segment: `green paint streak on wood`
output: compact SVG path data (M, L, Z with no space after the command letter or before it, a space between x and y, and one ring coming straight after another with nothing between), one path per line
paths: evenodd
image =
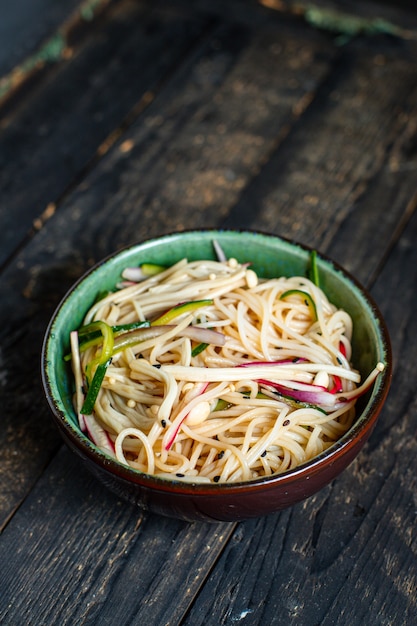
M36 53L29 57L9 75L0 81L0 99L8 93L12 89L16 82L16 76L24 77L36 69L42 67L46 64L58 62L61 58L66 45L64 37L58 33L49 39Z
M344 43L354 37L360 35L390 34L394 36L411 38L411 36L416 37L416 33L411 33L394 24L382 18L365 18L351 14L338 11L333 9L328 9L311 6L305 7L304 16L307 22L316 28L329 31L339 35L340 39L340 43Z
M41 63L53 63L59 61L62 57L63 50L65 49L66 43L64 38L61 34L57 34L50 38L37 52L37 53L27 59L21 66L22 71L30 71Z
M44 67L45 65L60 62L64 57L64 52L67 47L67 37L68 29L78 20L92 21L96 16L100 9L107 5L112 0L86 0L71 17L67 22L34 53L17 66L7 75L0 79L0 100L8 95L17 85L22 83L29 74Z
M94 19L97 8L99 8L103 4L103 0L87 0L80 8L80 14L83 19L87 21L90 21Z

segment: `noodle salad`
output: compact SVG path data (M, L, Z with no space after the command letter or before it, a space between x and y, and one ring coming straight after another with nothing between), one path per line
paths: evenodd
M308 278L299 276L262 279L247 265L220 255L218 260L180 261L170 267L146 264L125 269L115 291L98 300L86 314L82 327L70 333L71 353L65 358L71 361L75 382L74 404L81 428L96 445L122 463L142 472L169 479L208 483L245 481L284 472L312 459L337 441L354 423L356 399L371 387L384 365L379 362L364 381L350 363L351 353L352 321L348 313L335 307L319 286L316 271Z

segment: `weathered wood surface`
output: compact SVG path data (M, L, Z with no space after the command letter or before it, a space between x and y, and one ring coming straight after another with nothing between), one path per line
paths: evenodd
M79 40L77 51L27 90L14 109L5 108L0 133L1 177L0 388L1 398L0 463L0 622L6 624L204 624L407 625L417 623L416 484L416 338L417 196L417 44L411 39L379 35L354 38L341 46L329 32L320 31L290 13L267 9L254 2L133 2L122 0L110 4ZM344 474L316 496L280 514L237 524L191 524L140 513L95 482L61 444L44 404L39 381L39 356L42 337L53 308L73 281L91 264L125 244L174 230L203 227L251 227L292 237L327 252L369 286L390 327L394 357L393 387L375 432L361 455Z
M6 100L0 110L2 131L0 135L0 213L2 221L2 244L0 252L0 266L23 241L31 229L39 229L55 210L62 198L85 174L108 148L119 133L136 116L135 109L143 110L154 97L154 93L181 62L183 57L192 47L209 25L197 16L165 6L158 10L146 3L120 2L109 6L100 19L92 22L88 37L85 32L74 41L69 35L66 42L67 58L59 68L49 68L54 80L37 77L37 89L26 87L23 106L21 93L11 98L14 107Z
M44 43L54 36L65 20L69 19L80 3L79 0L64 0L58 3L53 0L33 0L29 2L25 0L16 0L8 4L7 9L3 4L0 25L0 39L1 43L0 54L0 79L5 77L22 64L27 65L28 58L37 53Z

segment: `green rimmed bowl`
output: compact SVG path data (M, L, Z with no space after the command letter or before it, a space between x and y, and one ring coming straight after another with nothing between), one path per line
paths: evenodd
M371 391L357 402L357 419L349 431L335 444L319 456L295 469L273 476L234 484L195 484L162 479L137 471L119 463L96 447L79 428L72 402L73 390L72 374L63 357L69 351L69 332L81 325L85 314L100 293L114 288L124 268L146 262L170 265L185 257L191 260L215 258L212 243L216 239L228 257L235 257L241 262L249 262L258 275L266 278L306 274L309 266L311 249L280 237L251 231L200 230L175 233L134 245L113 254L87 272L67 293L55 311L45 335L42 353L42 382L54 421L66 442L93 474L117 494L145 510L190 521L235 521L264 515L283 509L307 498L336 478L356 457L372 432L388 392L391 378L391 349L387 328L380 312L367 291L349 274L329 258L318 254L317 261L321 287L335 305L348 311L352 318L354 331L352 361L364 379L379 361L386 365Z

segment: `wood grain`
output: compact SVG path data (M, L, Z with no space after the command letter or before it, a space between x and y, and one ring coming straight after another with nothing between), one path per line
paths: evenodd
M225 226L238 227L243 214L248 226L271 230L332 252L332 256L357 275L364 282L372 274L381 253L405 210L404 200L399 207L395 196L406 192L408 199L415 189L412 165L404 166L411 156L400 156L408 134L407 127L415 129L415 108L416 64L408 58L409 51L405 47L403 55L399 55L395 44L391 56L388 45L382 55L379 44L357 42L345 48L336 67L287 139L269 159L262 172L244 192L224 222ZM367 201L366 218L359 229L361 205ZM367 195L380 193L379 198L372 203ZM358 254L352 255L349 247L354 246ZM390 185L390 196L382 190ZM411 47L414 60L416 51Z
M220 224L222 212L234 203L242 188L252 177L259 161L267 160L271 149L281 139L282 129L296 121L294 111L330 69L334 49L319 37L302 38L293 27L265 24L259 35L246 25L225 23L216 27L187 58L168 82L160 86L158 98L128 127L112 148L57 207L3 274L0 290L2 301L4 379L16 381L31 377L33 371L38 371L42 337L54 308L71 284L92 264L123 245L171 230ZM12 384L4 389L5 427L0 436L7 445L5 461L0 468L0 494L1 528L22 500L56 449L57 437L44 406L41 392L16 394L16 387ZM73 133L78 143L81 136L73 132L79 116L76 107L71 123L67 120L56 132ZM152 29L166 34L164 12L152 15L159 25ZM128 23L132 31L129 46L135 41L136 23L123 17L122 34ZM243 87L250 76L250 98L241 106ZM16 219L4 210L2 217L6 231L8 222L15 228ZM184 26L184 21L174 25L169 18L171 33ZM22 452L21 438L31 442ZM31 161L27 171L33 175L35 165ZM52 171L58 178L59 160ZM264 67L259 70L259 58L265 58ZM164 62L158 61L158 71L164 71ZM104 75L106 85L114 76ZM12 479L18 472L20 479L18 483ZM162 59L171 58L165 51ZM279 61L280 73L274 68Z
M0 603L0 619L2 623L35 625L57 623L64 625L102 623L99 615L105 606L111 623L164 624L179 623L201 583L217 558L233 529L234 524L192 524L162 517L142 514L138 508L120 501L79 466L78 459L65 448L61 450L22 508L15 514L13 526L9 525L3 533L0 545L0 558L3 565L0 572L2 595ZM22 532L30 524L30 533Z
M33 0L29 2L25 0L18 0L6 4L2 9L2 18L0 24L0 39L2 43L0 50L0 77L4 77L41 47L42 43L55 33L57 29L72 13L80 5L80 0L67 0L57 3L52 0Z
M417 462L415 453L416 413L415 379L412 373L417 365L413 340L416 322L408 315L417 305L415 290L409 287L416 282L417 253L414 243L417 236L417 218L415 214L404 230L401 245L396 247L377 279L373 291L389 326L394 348L395 369L392 389L377 426L369 442L352 466L330 486L309 500L279 515L254 522L243 522L235 531L214 572L209 578L183 624L228 624L231 620L273 624L351 624L355 626L364 622L384 625L399 624L406 626L416 621L417 549L415 527ZM240 541L246 550L233 550L234 543ZM256 537L249 543L241 538L246 534ZM211 607L209 597L217 599ZM402 294L393 300L393 293ZM263 581L264 574L270 584Z
M109 8L101 20L92 24L90 33L67 43L69 59L53 71L53 79L45 80L36 89L26 90L25 96L15 101L11 111L2 111L0 123L0 218L2 225L0 256L0 266L15 252L28 236L33 235L54 213L59 202L96 162L137 114L147 106L168 76L209 27L208 22L165 6L158 11L147 5L127 0Z
M9 126L0 128L3 161L0 192L9 204L0 203L3 264L0 287L0 392L1 396L0 463L0 621L5 624L136 624L180 626L251 624L408 626L417 622L415 513L416 509L416 293L417 241L416 134L417 49L414 41L384 36L357 38L340 47L332 35L312 29L305 21L260 7L256 2L235 3L179 2L137 2L118 1L103 21L92 26L77 54L54 73L14 112ZM386 319L392 337L394 364L392 389L373 435L356 461L336 481L305 502L274 515L237 524L192 524L141 513L99 484L62 445L43 400L39 379L39 357L43 334L52 311L69 286L90 265L123 245L173 230L206 226L262 229L295 238L330 254L368 286ZM54 207L25 238L31 224L50 201Z

